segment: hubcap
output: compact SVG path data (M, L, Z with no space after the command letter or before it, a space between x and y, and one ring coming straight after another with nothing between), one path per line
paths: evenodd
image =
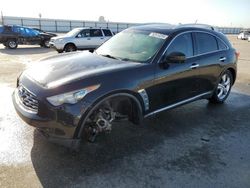
M230 77L228 74L224 74L221 79L219 85L218 83L217 92L217 97L221 100L223 100L227 95L229 91L231 86L231 82Z
M49 41L45 41L45 43L44 43L46 47L49 47Z
M9 45L11 48L15 48L16 46L16 42L15 41L11 41L10 40Z
M72 52L76 50L75 49L74 46L69 46L66 51L68 52Z

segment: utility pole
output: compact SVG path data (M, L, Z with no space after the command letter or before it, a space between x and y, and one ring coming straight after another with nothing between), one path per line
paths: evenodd
M1 10L1 21L2 23L0 24L4 25L4 21L3 12Z

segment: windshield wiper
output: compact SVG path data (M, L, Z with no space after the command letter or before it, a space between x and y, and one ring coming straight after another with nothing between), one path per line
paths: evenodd
M106 54L102 55L102 56L114 59L121 60L121 59L108 54Z

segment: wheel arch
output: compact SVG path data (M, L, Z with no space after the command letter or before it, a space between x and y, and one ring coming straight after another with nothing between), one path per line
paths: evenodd
M72 42L68 42L64 45L63 49L64 51L67 45L72 45L77 49L76 45L74 45L76 44Z
M143 112L144 106L142 100L139 95L136 92L127 90L123 90L121 91L117 91L106 94L99 98L94 101L89 108L82 116L79 122L74 135L74 138L81 138L82 133L84 126L85 123L87 119L91 114L100 104L109 99L111 99L117 97L126 97L132 101L134 106L132 107L136 107L134 116L135 115L137 115L137 119L133 121L133 123L140 124L143 118L143 116L144 110Z
M231 67L227 69L226 70L230 71L233 77L233 85L235 83L236 79L236 70L233 68Z

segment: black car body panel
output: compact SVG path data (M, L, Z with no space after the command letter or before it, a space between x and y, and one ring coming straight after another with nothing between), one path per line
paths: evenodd
M140 110L138 110L140 119L154 114L198 99L207 98L211 97L215 89L221 75L227 70L231 71L235 82L237 69L236 63L237 59L235 51L224 35L211 30L196 28L187 28L167 29L163 26L155 26L149 25L132 28L130 30L140 30L163 34L168 36L163 46L154 56L150 62L146 63L142 63L125 60L120 60L102 56L95 53L83 52L79 52L60 55L50 58L45 59L37 65L26 71L19 77L18 81L17 88L13 95L13 102L16 109L19 114L27 123L44 130L50 137L70 139L80 139L83 124L92 109L101 101L110 96L124 96L128 97L135 102ZM191 56L186 58L185 63L162 63L166 53L170 50L171 44L180 36L188 33L191 38L193 47L191 52ZM59 106L54 106L48 102L47 97L53 96L88 87L94 85L99 85L98 89L86 95L84 99L75 104L63 104ZM38 102L38 111L34 114L29 114L22 108L18 101L18 89L20 86L24 87L36 97ZM196 33L206 33L216 41L217 46L217 50L199 54ZM220 42L222 47L218 47Z
M49 32L47 32L41 29L37 28L31 28L41 33L42 34L46 34L50 36L51 37L56 37L57 35L57 34Z

